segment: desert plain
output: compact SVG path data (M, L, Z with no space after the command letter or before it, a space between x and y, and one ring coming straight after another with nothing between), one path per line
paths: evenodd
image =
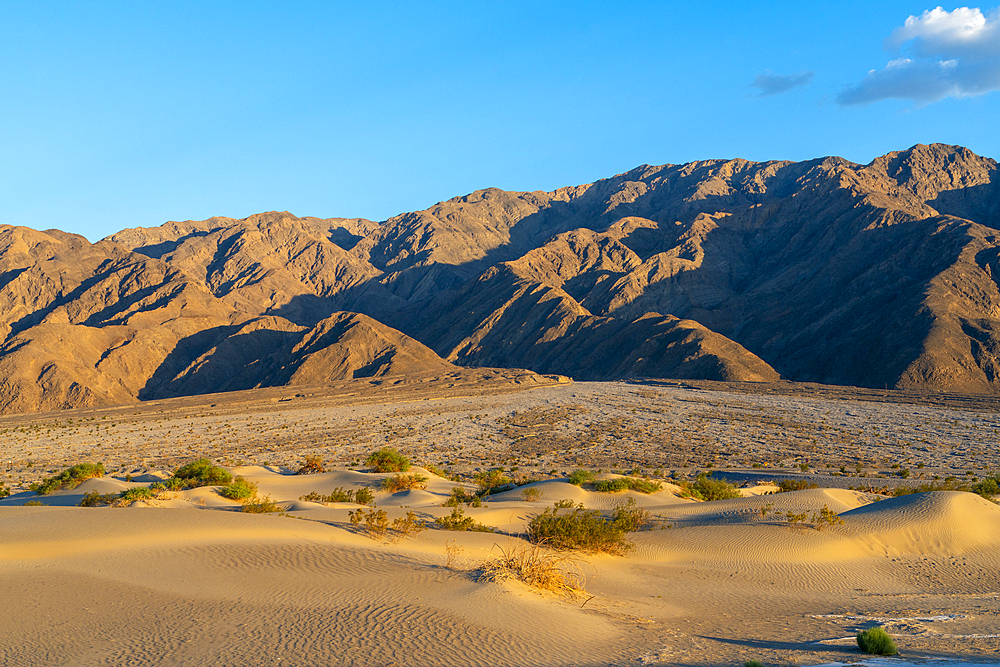
M979 480L998 467L996 442L1000 416L995 398L804 385L681 381L575 382L563 377L484 369L162 400L116 407L0 418L0 455L10 496L0 500L0 662L15 665L741 665L748 659L776 665L860 664L854 633L879 624L894 636L906 661L941 659L992 662L1000 652L1000 507L970 492L941 491L889 497L896 486ZM632 547L623 555L552 551L579 591L544 591L514 579L484 580L484 564L534 548L526 539L530 519L566 499L608 515L630 499L650 516L644 529L626 534ZM277 504L272 513L247 513L212 486L169 492L123 507L77 507L86 493L110 494L164 480L179 466L202 456L246 479ZM349 518L359 504L302 500L338 490L369 489L390 521L411 513L429 529L374 537ZM516 484L458 508L495 532L445 531L433 522L456 509L443 506L457 486L473 494L476 474L500 468ZM427 486L393 493L380 488L388 473L373 473L363 463L368 454L387 445L407 455ZM106 475L39 497L26 486L83 461L104 463ZM593 470L598 481L626 475L660 482L661 490L605 492L567 481L577 469ZM704 502L683 496L683 488L703 472L738 485L742 498ZM306 456L323 458L326 473L297 475ZM773 483L787 478L815 488L779 493ZM843 523L816 521L825 507Z

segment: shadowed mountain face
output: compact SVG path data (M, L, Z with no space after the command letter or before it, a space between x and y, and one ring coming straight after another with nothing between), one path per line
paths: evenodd
M222 218L125 230L95 245L62 232L0 227L0 386L7 411L127 400L414 370L448 364L518 367L601 380L635 375L736 380L794 379L829 383L996 393L1000 368L1000 181L997 163L956 146L918 146L859 165L834 157L798 163L722 160L640 168L596 183L544 193L484 190L378 223L360 219L316 219L271 212L240 220Z

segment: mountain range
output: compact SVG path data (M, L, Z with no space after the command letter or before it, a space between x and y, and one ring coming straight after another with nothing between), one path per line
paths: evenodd
M126 403L146 399L474 366L509 367L602 380L640 376L745 381L795 380L847 385L991 393L1000 392L1000 181L997 162L958 146L919 145L860 165L835 157L800 162L723 160L640 167L608 179L549 192L483 190L379 222L361 219L297 217L287 212L267 212L243 219L215 218L124 230L96 243L66 232L0 225L0 412L20 412Z

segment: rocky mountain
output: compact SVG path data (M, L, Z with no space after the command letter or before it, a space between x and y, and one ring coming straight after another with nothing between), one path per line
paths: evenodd
M958 146L920 145L858 165L836 157L800 162L721 160L643 167L595 183L547 192L483 190L385 220L299 218L279 211L239 219L216 218L125 230L95 244L62 232L0 227L0 410L27 410L301 382L311 383L360 374L397 373L448 365L519 367L589 379L647 376L766 381L779 378L876 387L902 387L997 393L1000 368L1000 181L997 163Z

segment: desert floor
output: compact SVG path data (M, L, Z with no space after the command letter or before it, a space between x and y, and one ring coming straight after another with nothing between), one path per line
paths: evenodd
M967 492L933 492L886 499L869 491L952 476L973 481L997 466L1000 413L989 399L850 393L820 388L719 386L702 383L567 383L565 379L511 374L467 375L400 382L366 381L306 391L268 390L0 420L0 458L10 462L2 479L14 492L0 503L0 663L15 665L741 665L744 660L806 665L858 661L854 632L878 623L895 635L905 658L996 659L1000 645L1000 507ZM628 497L651 513L651 529L628 534L634 547L626 556L575 554L567 566L585 578L581 595L542 594L516 581L480 582L482 563L524 547L527 521L563 498L608 513ZM473 473L500 466L524 484L463 510L496 534L430 530L375 539L347 518L359 505L302 501L305 494L369 487L391 520L413 514L428 522L452 512L441 504L456 485L474 491ZM279 504L281 512L249 515L210 486L173 493L125 508L76 508L85 492L111 493L162 479L180 464L206 455L250 481ZM367 453L389 444L410 456L428 488L392 494L378 488L386 474L369 473L361 463ZM630 471L662 480L662 491L606 493L567 484L564 475L577 468L600 469L602 479ZM37 497L25 485L80 461L103 461L110 474L68 490ZM745 484L744 498L706 502L681 498L678 484L704 470ZM790 524L787 514L815 515L825 506L841 516L842 525ZM766 479L811 480L822 488L767 495ZM330 473L294 475L306 454L325 457Z

